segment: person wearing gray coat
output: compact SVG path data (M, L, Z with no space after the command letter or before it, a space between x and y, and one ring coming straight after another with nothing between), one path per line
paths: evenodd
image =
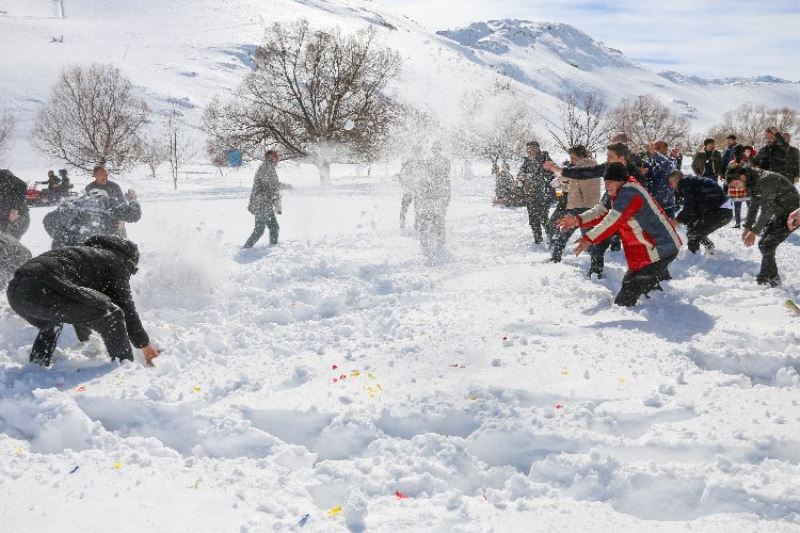
M243 248L252 248L259 239L264 235L265 229L269 228L270 245L276 245L278 241L279 227L276 215L282 213L280 189L280 184L275 168L279 160L278 152L270 149L266 154L266 159L257 170L249 202L248 209L255 217L255 228Z

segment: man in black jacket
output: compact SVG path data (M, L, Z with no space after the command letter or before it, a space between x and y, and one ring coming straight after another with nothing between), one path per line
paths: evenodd
M770 171L778 173L786 177L792 182L794 178L789 169L789 146L783 137L774 126L765 131L766 145L759 150L751 162L762 170Z
M518 179L522 185L529 218L529 223L533 233L535 244L540 244L543 239L543 229L546 235L549 231L549 208L555 198L555 193L550 184L553 175L545 168L545 162L552 162L547 152L541 151L539 143L533 141L526 144L527 155L518 173Z
M787 177L794 183L798 183L800 180L800 150L795 146L791 145L791 134L783 131L782 136L787 145L787 170L788 174Z
M688 249L695 254L699 249L701 244L706 247L707 253L713 254L715 244L707 237L712 233L728 224L732 218L732 204L716 180L705 177L684 176L681 171L675 170L668 175L669 187L675 191L676 198L682 207L676 218L677 222L686 225L687 229Z
M792 212L800 208L800 195L792 182L784 176L776 172L757 170L744 166L729 168L726 177L728 183L745 187L751 200L745 223L742 238L745 247L753 246L758 235L761 234L759 248L762 254L761 268L756 280L760 284L775 287L781 284L775 257L777 248L794 231L789 226L788 220Z
M7 233L19 240L29 228L30 220L29 210L26 201L27 184L17 177L9 169L0 169L0 231Z
M18 269L7 290L8 301L13 310L40 330L31 350L30 361L45 366L49 365L64 323L88 327L100 334L112 359L133 360L131 342L143 351L148 366L159 353L151 343L136 311L129 284L130 278L137 270L139 258L138 248L134 243L116 237L96 236L88 240L85 246L71 247L47 252L25 263Z
M121 206L136 201L137 197L135 191L131 189L125 194L119 185L109 179L108 172L104 166L98 164L93 171L94 181L88 184L84 190L87 195L96 190L103 191L110 198L112 207ZM141 216L141 210L139 210L139 216L135 220L115 219L117 227L116 235L122 238L127 238L125 226L125 222L138 222Z

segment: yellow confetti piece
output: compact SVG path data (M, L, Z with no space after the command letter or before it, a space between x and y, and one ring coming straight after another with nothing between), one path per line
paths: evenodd
M383 391L383 389L381 384L377 384L376 386L378 390Z
M473 395L469 395L469 400L473 401L477 400L477 396Z
M343 510L342 506L337 506L332 508L327 511L327 515L331 517L337 516L343 512Z
M562 368L560 372L562 376L564 376L569 375L569 371L565 368Z
M113 468L116 470L121 470L122 466L123 466L121 462L118 462L113 464Z
M350 377L358 377L360 376L360 372L358 371L353 371L350 373Z
M620 383L624 383L625 382L625 378L621 376L617 378Z
M192 391L193 393L197 393L201 391L202 390L200 386L199 385L195 385L194 387L193 385Z
M199 480L197 480L193 485L187 486L187 489L199 489Z
M375 395L374 389L372 387L368 387L367 390L368 394L371 399L374 399Z
M375 378L374 374L370 373L367 374L367 375L369 379L375 379Z
M22 449L20 448L15 448L14 451L16 454L20 454L22 453Z

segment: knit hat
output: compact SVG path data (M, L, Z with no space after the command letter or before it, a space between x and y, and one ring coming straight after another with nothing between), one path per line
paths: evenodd
M614 162L607 165L605 173L603 178L607 181L616 181L623 182L627 181L629 177L626 166L622 163L618 162Z
M759 174L758 171L751 167L746 165L740 165L738 166L730 166L726 173L725 178L728 183L732 180L739 179L743 174L745 185L748 190L752 188L759 178Z
M112 251L121 256L128 261L128 266L131 274L136 273L139 260L139 253L138 246L133 242L114 236L108 236L98 235L89 238L86 242L85 246L104 249Z

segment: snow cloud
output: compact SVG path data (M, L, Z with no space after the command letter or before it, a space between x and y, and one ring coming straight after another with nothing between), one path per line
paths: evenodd
M800 23L800 3L796 0L771 0L767 2L753 2L749 0L673 0L666 2L631 0L598 1L588 0L560 0L556 2L533 2L527 0L379 0L384 4L406 15L432 30L453 29L475 21L510 18L568 23L612 47L622 50L628 57L654 70L672 70L708 78L772 75L792 80L800 80L800 64L796 52L800 46L800 35L795 31Z

